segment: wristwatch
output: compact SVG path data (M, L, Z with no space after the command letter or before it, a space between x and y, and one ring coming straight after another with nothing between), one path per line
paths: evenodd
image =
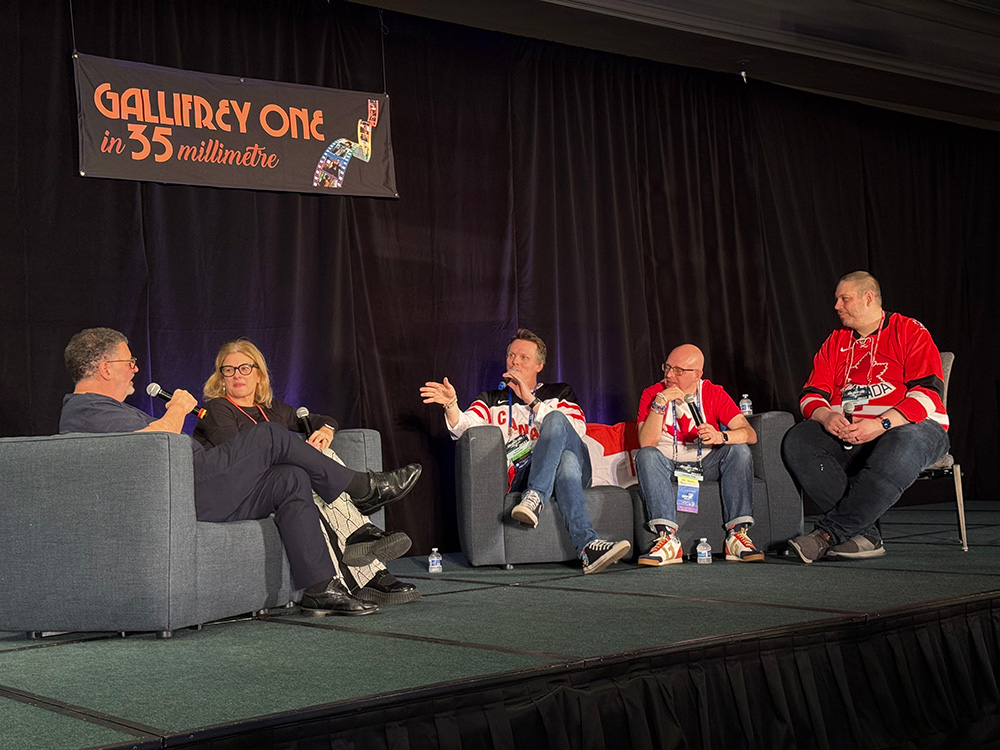
M529 410L534 410L535 406L540 406L542 403L542 401L536 397L528 406Z
M892 428L892 424L889 418L882 418L881 423L882 427L887 431Z
M727 433L728 432L722 431L724 432L721 432L723 443L728 443L729 441L729 437Z

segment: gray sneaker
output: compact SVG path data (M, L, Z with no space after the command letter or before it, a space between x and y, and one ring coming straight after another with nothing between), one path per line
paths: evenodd
M788 541L789 546L800 558L805 563L811 563L824 557L830 547L830 535L818 528L806 535L794 538Z
M543 506L543 501L540 495L537 491L529 489L521 494L520 502L512 509L512 518L523 524L536 528L538 524L538 516Z
M881 538L864 535L858 535L838 545L832 546L827 550L827 557L834 559L863 559L884 556L885 550Z

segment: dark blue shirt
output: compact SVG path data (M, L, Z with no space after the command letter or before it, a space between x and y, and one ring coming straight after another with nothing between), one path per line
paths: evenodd
M143 429L153 422L154 418L134 407L107 396L91 393L77 394L72 392L64 397L60 418L59 429L60 433L98 433L133 432Z

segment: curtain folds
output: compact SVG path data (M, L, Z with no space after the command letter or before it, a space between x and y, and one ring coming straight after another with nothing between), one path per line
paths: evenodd
M659 365L674 345L693 341L707 352L707 376L735 396L749 392L757 410L793 410L815 351L837 321L832 309L834 284L841 274L866 267L882 279L886 307L921 319L940 347L957 353L950 404L953 452L966 470L968 497L995 496L987 468L998 458L996 346L1000 315L990 301L998 284L1000 154L996 134L890 113L755 82L459 27L342 2L77 0L53 8L19 0L0 9L0 24L19 42L2 46L5 144L1 242L5 272L0 282L0 434L52 433L68 382L61 361L66 340L84 326L111 325L129 334L141 368L137 381L200 392L221 343L247 335L265 352L280 397L382 431L387 466L420 460L426 471L412 498L389 509L390 519L414 537L416 553L432 546L457 550L451 446L439 408L421 405L417 389L426 380L450 377L464 406L503 372L503 348L519 324L544 337L551 353L541 379L573 384L589 421L634 420L640 392L660 377ZM314 85L380 91L386 81L393 113L398 200L270 193L89 179L78 176L71 57L74 35L79 51L175 67ZM160 405L135 396L136 405L159 414Z

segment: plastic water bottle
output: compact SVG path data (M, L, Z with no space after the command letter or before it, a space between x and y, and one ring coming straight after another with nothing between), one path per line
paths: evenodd
M712 564L712 553L710 545L706 538L702 537L696 549L697 559L697 563L702 564Z
M443 572L442 561L442 555L439 553L438 548L433 548L428 558L428 573L439 573Z
M739 405L740 410L744 416L748 417L753 414L752 402L747 394L743 394L741 399Z

